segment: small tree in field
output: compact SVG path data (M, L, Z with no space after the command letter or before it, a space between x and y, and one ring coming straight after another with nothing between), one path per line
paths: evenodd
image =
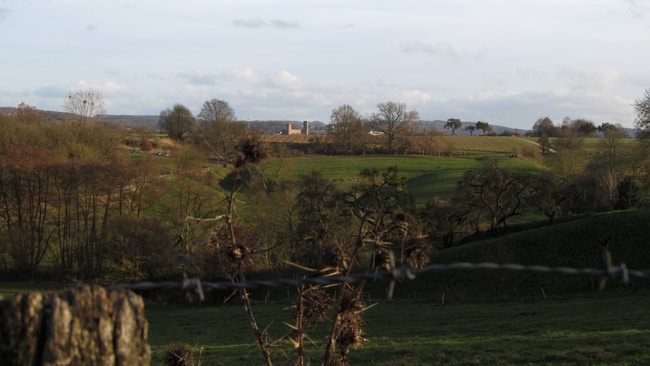
M71 118L78 127L97 119L101 115L105 114L104 105L104 101L100 93L92 89L88 89L84 90L80 90L70 93L64 104L64 110L71 114Z
M378 131L384 133L387 139L389 153L394 153L394 143L397 138L408 132L419 118L418 112L414 110L408 111L405 103L386 102L378 104L377 107L379 111L372 115L371 122L372 126Z
M492 127L486 122L478 121L476 124L476 129L482 131L482 135L485 136L487 132L488 133L493 131Z
M177 104L171 109L164 110L160 113L159 122L161 130L167 133L169 137L175 140L181 140L194 130L196 127L196 120L190 111L183 104Z
M455 135L455 130L460 128L462 127L462 123L460 119L454 118L450 118L444 126L445 129L451 129L452 131L452 135Z

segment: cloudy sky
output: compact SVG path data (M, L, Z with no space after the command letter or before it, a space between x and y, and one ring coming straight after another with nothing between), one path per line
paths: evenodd
M176 1L0 0L0 106L16 106L22 101L42 109L61 110L68 92L92 87L102 94L109 114L155 114L180 102L198 114L203 101L214 98L228 100L240 119L328 120L333 108L348 103L364 114L375 112L377 103L389 101L404 102L428 120L456 117L466 121L482 120L513 127L528 128L541 116L549 116L558 123L566 116L588 118L597 123L611 121L632 128L635 116L631 104L650 86L650 0L456 0L450 1L283 0L194 0Z

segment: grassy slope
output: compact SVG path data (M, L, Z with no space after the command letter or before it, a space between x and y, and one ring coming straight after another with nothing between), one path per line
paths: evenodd
M351 352L352 365L587 365L625 365L650 363L650 316L647 310L650 293L644 292L632 295L628 293L602 294L564 299L557 298L537 301L438 306L430 303L381 303L364 314L364 331L368 342L361 348ZM203 365L261 365L262 361L252 335L244 310L238 306L159 306L148 306L146 311L150 324L149 338L153 353L153 365L162 365L161 360L166 345L175 342L183 342L203 349L201 360ZM262 327L269 325L269 332L273 337L282 336L287 328L281 322L291 322L291 311L282 305L256 306L257 316ZM275 364L286 364L284 352L294 358L287 344L274 352ZM318 344L324 339L326 327L322 325L309 335ZM313 364L317 364L322 351L309 344L308 354Z
M590 138L582 138L583 150L587 152L603 152L607 151L607 140L604 138L599 138L594 137ZM616 148L618 153L627 153L632 151L635 147L638 140L631 138L626 138L618 140L620 145ZM540 139L537 137L526 137L526 139L535 142L536 142ZM552 145L559 139L554 137L552 138L548 138Z
M615 264L622 263L633 269L641 269L650 268L650 233L647 229L647 223L650 219L650 211L626 211L589 216L583 219L521 232L498 238L471 243L441 251L432 257L432 263L469 262L486 262L532 264L555 266L604 268L603 249L599 241L608 241L608 246ZM496 297L529 295L540 296L543 287L546 294L564 294L572 292L591 292L598 281L579 277L574 277L506 272L451 272L436 275L430 274L420 275L425 280L405 284L399 289L402 293L431 299L439 298L444 290L452 300L463 299L490 299ZM647 287L647 283L642 281L634 281L629 285L634 288L642 286Z
M554 225L517 233L503 237L467 244L439 252L434 258L435 261L446 262L461 260L466 261L489 261L531 264L547 264L557 266L602 266L602 248L598 241L609 240L609 248L615 261L627 263L629 267L650 267L650 233L647 229L647 223L650 219L650 211L622 211L588 216L583 219Z

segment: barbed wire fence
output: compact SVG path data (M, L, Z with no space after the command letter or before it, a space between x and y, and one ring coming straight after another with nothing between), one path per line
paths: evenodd
M359 282L365 280L391 280L387 296L389 300L392 298L395 282L403 280L416 280L418 275L428 273L438 273L456 271L499 271L544 274L553 274L567 276L582 276L599 280L599 286L601 290L605 288L607 281L619 281L627 285L632 278L639 279L650 279L650 269L644 269L640 270L628 269L625 263L614 265L609 251L605 251L605 269L591 268L553 267L541 265L527 265L510 263L502 264L490 262L471 263L467 262L458 262L446 264L433 264L422 268L394 267L394 260L391 254L391 270L385 270L366 273L356 273L348 275L293 278L282 278L266 280L222 281L215 282L203 281L198 278L186 278L181 281L141 282L120 284L109 287L139 291L179 289L189 294L195 293L202 302L205 298L204 289L217 290L271 288L290 286L298 287L305 285L330 285Z
M147 346L144 303L141 297L129 292L112 293L97 285L93 286L85 285L67 290L53 297L23 293L10 299L0 300L0 356L1 365L92 364L90 360L103 360L116 365L150 364L152 350ZM602 290L608 282L620 281L625 284L637 279L650 279L650 269L638 270L629 269L624 263L613 265L609 251L605 250L605 265L601 268L554 267L537 265L462 262L445 264L434 264L421 268L396 267L394 257L390 255L390 270L335 276L322 275L317 277L281 278L266 280L222 281L216 282L202 281L198 278L186 278L181 281L141 282L108 286L107 290L122 289L141 291L170 290L184 292L191 299L197 296L203 302L205 290L240 290L247 297L245 290L289 286L298 287L301 294L302 285L331 285L373 280L390 282L387 296L391 298L397 281L429 280L424 274L460 271L480 271L546 274L566 276L583 276L599 281ZM288 333L270 343L265 329L257 335L260 348L266 352L270 364L270 353L268 349L286 340L291 341L298 353L299 360L304 360L304 349L301 342L292 340L291 336L303 336L302 321L297 322ZM81 339L89 334L107 342L90 345ZM109 334L113 328L122 341L117 342L105 337L108 328ZM333 348L328 348L323 360L331 360ZM342 360L346 359L348 349L340 348ZM357 322L354 329L356 335L362 334ZM327 344L334 348L335 342L331 341ZM335 339L332 332L329 339ZM258 326L252 319L253 327ZM71 340L64 343L60 339ZM99 316L101 321L94 320ZM33 324L46 325L41 327Z

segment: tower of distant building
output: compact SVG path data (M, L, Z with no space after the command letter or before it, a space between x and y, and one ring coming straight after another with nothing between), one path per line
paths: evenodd
M282 130L281 134L286 135L300 134L305 135L309 135L309 121L305 121L304 120L302 129L294 129L291 123L288 123L286 129Z

